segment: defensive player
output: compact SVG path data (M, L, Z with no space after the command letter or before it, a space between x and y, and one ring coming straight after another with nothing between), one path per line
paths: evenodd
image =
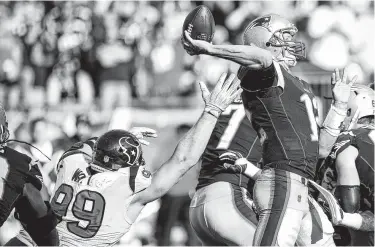
M243 34L244 45L213 45L206 42L191 39L186 31L183 45L190 55L205 54L231 60L242 65L237 76L242 80L241 85L244 90L242 97L247 115L253 126L258 133L263 149L263 155L264 168L257 180L254 187L254 202L259 213L259 220L253 244L255 246L293 246L296 242L300 245L334 245L332 237L333 233L333 227L320 207L313 198L309 197L307 184L309 179L314 179L319 145L322 151L321 156L327 155L329 150L333 145L339 133L339 127L345 116L350 90L350 86L354 81L347 83L346 76L333 88L334 100L320 133L316 121L317 110L314 96L307 83L293 76L288 68L296 65L296 58L305 58L305 47L303 43L293 40L298 30L291 22L277 15L272 14L257 18L248 25ZM313 228L312 221L321 222L318 229ZM316 238L311 238L311 231L319 233Z
M253 204L252 198L249 192L252 192L253 181L240 173L229 172L225 167L240 158L244 157L256 164L261 160L261 147L256 133L253 129L250 122L246 118L245 111L241 101L238 100L229 106L220 116L211 136L202 158L201 168L195 195L191 202L190 211L190 221L193 228L203 244L207 246L220 245L251 245L253 240L257 222L256 216L252 208Z
M193 166L197 163L205 148L219 116L240 93L239 81L233 73L227 79L224 73L210 95L205 85L201 84L202 93L206 106L204 112L197 122L180 142L171 158L152 176L150 172L145 169L139 140L129 132L120 130L109 131L96 140L93 150L93 160L88 167L77 166L85 161L69 160L69 155L64 158L65 162L59 165L58 179L54 195L51 201L51 205L58 215L62 216L62 220L57 227L60 237L60 245L65 246L113 246L127 232L146 204L161 197ZM90 144L79 144L71 152L82 150L82 146Z
M59 245L59 240L58 235L55 229L57 222L56 216L51 209L48 203L45 203L40 192L42 185L42 178L38 166L38 162L26 155L18 152L7 146L9 135L8 124L5 112L2 106L0 106L0 169L1 173L0 194L0 227L3 225L14 208L16 208L18 218L34 240L39 245Z
M358 231L351 231L352 246L374 246L374 150L375 128L374 122L375 104L374 100L375 94L371 88L363 85L354 85L348 105L348 116L345 121L345 131L341 133L334 146L331 153L327 159L326 165L334 169L337 173L337 185L335 189L335 194L344 212L342 219L336 220L338 225L345 226Z

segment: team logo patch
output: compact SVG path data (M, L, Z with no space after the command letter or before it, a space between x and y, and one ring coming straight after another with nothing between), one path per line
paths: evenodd
M109 160L109 157L105 155L103 159L103 160L106 164Z
M143 170L142 173L143 176L147 178L150 178L151 176L151 172L147 171L148 170Z
M75 172L72 177L72 181L77 182L78 182L83 179L87 177L86 176L82 170L78 168Z

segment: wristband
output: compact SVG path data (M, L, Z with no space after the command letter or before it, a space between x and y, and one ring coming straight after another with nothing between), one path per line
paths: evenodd
M205 112L215 117L215 118L219 118L220 114L220 113L214 110L209 108L205 108L204 111Z
M208 107L215 110L219 111L220 113L224 111L226 109L223 109L216 105L211 103L207 103L206 106L207 107Z
M336 109L346 110L348 106L348 103L347 102L337 101L333 101L333 104L331 105L335 106Z
M344 213L344 216L340 224L340 225L348 227L356 230L360 229L360 228L362 224L362 218L360 214L356 213L350 214L352 213Z
M339 135L341 130L341 126L346 117L346 110L340 109L336 107L332 104L328 113L323 123L323 127L330 135L335 136L335 137Z
M245 171L243 173L248 176L252 178L254 178L256 174L260 171L262 170L260 169L254 165L254 164L249 161L247 161L247 165Z
M215 117L215 118L219 118L219 117L221 113L220 111L213 109L209 107L207 107L204 109L204 113L205 112Z

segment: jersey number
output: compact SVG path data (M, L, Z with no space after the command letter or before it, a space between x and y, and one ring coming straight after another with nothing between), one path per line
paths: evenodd
M311 137L311 141L318 141L319 137L318 127L317 123L318 119L318 115L317 117L314 112L315 110L317 113L317 108L318 108L316 99L314 97L311 101L311 99L307 94L303 94L300 98L301 101L305 103L306 108L308 116L310 123L310 127L312 132Z
M72 221L67 223L67 229L72 233L80 237L85 238L91 238L95 236L99 230L104 216L105 206L105 200L103 196L97 192L88 190L83 190L78 193L75 198L74 202L72 206L72 212L75 217L82 221ZM69 185L65 184L61 184L57 190L51 202L51 206L57 215L62 216L66 216L69 206L73 198L73 188Z
M218 144L217 149L227 149L229 146L241 123L245 116L245 111L243 105L237 104L233 105L231 105L221 114L225 115L229 115L233 110L235 110L229 122L227 127L222 135Z

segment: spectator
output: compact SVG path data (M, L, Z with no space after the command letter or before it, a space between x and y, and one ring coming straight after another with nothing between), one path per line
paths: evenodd
M99 73L101 101L99 102L103 111L112 110L116 107L123 106L129 106L131 101L131 91L130 82L132 77L134 60L134 53L130 44L126 44L124 39L121 35L120 31L122 26L126 24L127 18L121 16L119 4L121 8L122 2L114 2L110 8L109 12L104 15L103 18L105 29L105 41L96 48L96 56L102 68Z
M71 137L71 142L74 143L87 140L88 139L91 137L92 137L92 124L89 117L88 116L84 114L81 114L76 116L76 133L75 135Z
M11 36L7 36L3 37L0 37L0 94L1 92L0 100L4 105L5 109L14 109L18 106L19 102L20 92L20 78L22 67L22 45L18 40Z
M55 67L52 73L49 77L47 81L47 102L49 106L55 106L59 104L62 100L71 99L76 102L83 105L88 106L92 105L94 101L94 87L92 79L88 73L80 69L80 64L78 59L71 56L71 54L62 54L58 63Z

